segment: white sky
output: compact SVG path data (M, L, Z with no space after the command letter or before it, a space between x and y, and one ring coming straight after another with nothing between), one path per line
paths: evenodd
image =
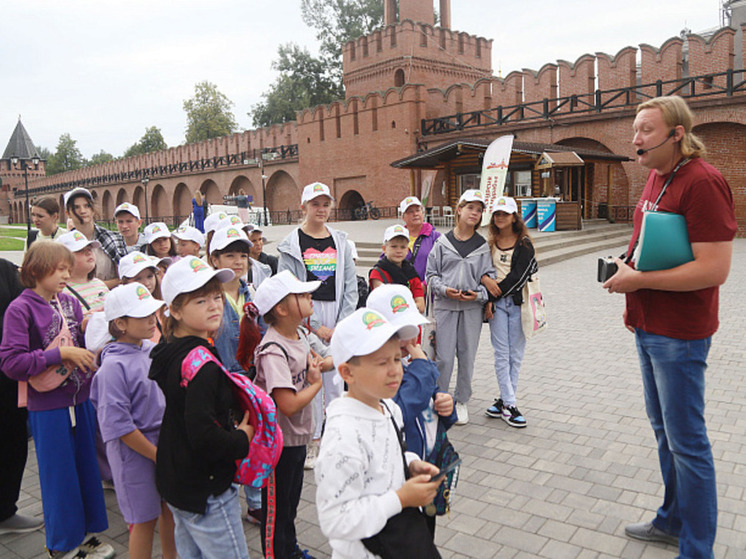
M0 150L4 149L20 114L34 143L54 151L60 135L69 132L86 158L103 150L118 156L140 139L148 126L160 127L169 146L183 144L186 120L182 105L198 81L210 80L235 103L234 114L241 129L252 127L247 113L277 76L270 68L279 44L293 41L316 53L315 31L302 24L299 0L24 0L5 3L0 21ZM546 63L564 59L574 62L583 53L605 52L614 55L624 46L648 43L657 47L686 26L695 32L719 26L719 0L577 0L528 2L489 0L451 0L453 29L493 39L493 73L530 68L537 70Z

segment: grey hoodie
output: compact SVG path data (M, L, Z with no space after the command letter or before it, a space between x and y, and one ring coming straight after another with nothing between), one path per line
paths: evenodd
M335 301L337 305L337 323L356 310L358 298L357 281L355 266L350 246L347 242L347 233L326 226L334 241L337 251L337 265L335 277ZM278 272L288 269L301 281L306 281L306 269L301 252L298 232L299 228L295 228L278 246L279 258ZM322 325L315 313L311 318L311 326L314 331Z
M481 283L482 276L487 275L495 279L495 271L493 267L488 243L486 242L463 258L450 241L446 235L440 235L428 257L426 273L426 282L435 295L437 307L444 310L458 311L481 306L488 301L488 293L486 289ZM446 297L446 290L449 287L460 290L470 290L477 293L477 299L473 301L460 301Z

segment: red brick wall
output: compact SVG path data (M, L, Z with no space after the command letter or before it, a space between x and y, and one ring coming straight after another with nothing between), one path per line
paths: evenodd
M563 60L558 60L559 72L559 96L580 95L593 93L595 86L595 74L594 67L595 57L589 54L585 54L577 59L574 63Z
M744 174L744 161L746 161L746 144L743 140L746 136L746 125L736 123L718 122L700 124L694 128L694 132L703 140L707 149L707 154L705 159L719 170L727 180L733 192L739 228L739 236L746 235L746 183L746 178Z
M557 65L552 63L547 63L537 72L524 68L524 102L529 103L546 99L556 99L557 95Z
M688 76L696 76L706 74L714 71L719 73L729 69L733 69L734 53L734 42L735 30L731 28L722 28L708 41L699 35L693 34L688 35ZM720 76L713 79L713 86L726 87L726 76Z
M618 52L615 56L611 56L605 53L600 52L596 53L598 70L598 82L597 89L604 90L619 89L634 86L636 81L636 61L637 49L633 47L625 47Z

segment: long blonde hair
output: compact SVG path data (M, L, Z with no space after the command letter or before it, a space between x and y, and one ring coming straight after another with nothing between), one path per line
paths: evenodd
M202 194L200 190L197 190L194 195L194 199L198 206L202 206L203 204L203 199Z
M706 149L703 142L692 131L694 119L693 114L684 99L678 96L664 96L651 99L639 105L636 110L636 114L643 110L656 108L661 111L665 124L671 129L681 125L684 129L684 134L680 141L680 151L684 157L704 157L706 153Z

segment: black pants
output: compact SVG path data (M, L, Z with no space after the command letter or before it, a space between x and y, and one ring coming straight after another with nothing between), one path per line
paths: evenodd
M28 447L27 426L27 413L26 408L17 408L17 382L7 378L4 374L0 373L0 454L2 458L0 462L0 521L4 521L14 515L17 511L16 503L19 497L22 478L27 458Z
M284 447L274 472L275 476L275 521L273 542L275 559L289 559L297 546L295 520L302 490L304 473L304 465L306 454L306 446ZM263 552L266 556L266 538L267 516L272 512L268 500L267 488L262 488L262 546Z

